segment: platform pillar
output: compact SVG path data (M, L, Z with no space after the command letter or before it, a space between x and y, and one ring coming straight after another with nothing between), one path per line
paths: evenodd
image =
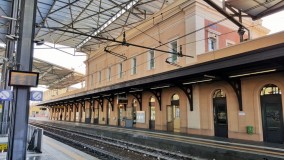
M7 159L10 160L22 160L26 159L27 139L28 122L29 112L30 87L25 87L15 86L13 92L14 90L14 103L11 109L11 124L9 136L9 143ZM19 33L19 37L17 45L16 59L17 69L19 71L28 71L28 72L32 71L33 54L34 44L34 36L35 20L36 12L37 0L21 0L20 12Z

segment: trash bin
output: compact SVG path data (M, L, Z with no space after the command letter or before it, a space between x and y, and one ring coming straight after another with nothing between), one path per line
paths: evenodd
M253 126L248 126L246 127L247 131L247 134L251 134L249 135L253 134Z
M131 119L125 119L125 127L128 128L132 128L133 126L133 120Z

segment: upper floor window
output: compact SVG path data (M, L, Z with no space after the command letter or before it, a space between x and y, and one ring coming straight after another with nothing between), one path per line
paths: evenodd
M137 73L137 60L135 56L133 59L132 57L131 68L131 73L132 75Z
M208 30L208 51L213 51L218 49L219 47L219 40L218 38L221 34L215 30L209 29Z
M98 73L98 80L100 83L102 79L101 72L100 70Z
M170 46L171 52L176 53L176 54L171 54L171 62L173 63L177 63L178 55L177 57L177 41L174 41L170 43Z
M92 73L90 83L91 87L95 86L94 85L94 75Z
M217 49L217 39L214 37L209 37L208 40L208 51L213 51Z
M122 63L119 63L118 66L118 78L122 78L123 74L123 67Z
M154 56L155 58L154 51L153 50L149 50L148 57L148 69L150 70L155 68L155 61Z
M111 79L111 67L108 68L107 80L110 81Z

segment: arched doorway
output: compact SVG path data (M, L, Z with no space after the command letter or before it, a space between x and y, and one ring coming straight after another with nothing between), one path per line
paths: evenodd
M126 104L119 104L118 109L118 126L122 126L122 122L121 124L123 117L123 111L125 107Z
M133 99L132 106L132 116L134 128L136 125L136 113L138 106L138 101L135 99Z
M227 138L228 136L228 127L227 110L226 96L225 93L220 89L218 89L214 92L213 97L213 107L214 125L214 130L215 136L219 137L223 137Z
M94 101L93 111L94 113L93 112L94 116L94 124L99 124L99 115L100 109L99 111L100 106L97 102L96 105Z
M112 107L110 102L108 102L107 107L107 116L106 123L108 126L110 122L111 112Z
M263 137L264 141L268 142L277 143L283 143L284 128L283 125L283 118L282 105L281 92L280 88L273 84L268 84L263 87L260 94L261 106L262 115L263 133Z
M149 128L150 129L154 130L155 128L155 98L153 97L151 97L149 101L149 107L150 113Z
M171 105L169 106L167 106L167 127L168 131L179 132L180 132L180 115L179 100L179 98L180 100L179 95L175 94L174 94L171 99Z

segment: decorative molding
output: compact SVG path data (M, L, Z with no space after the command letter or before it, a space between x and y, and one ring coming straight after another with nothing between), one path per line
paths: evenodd
M105 97L111 105L112 111L114 111L114 95L112 94L109 96Z
M186 95L189 103L190 105L190 111L193 111L193 89L192 85L188 85L176 84L176 86L182 90Z
M230 84L236 94L239 105L239 111L243 111L242 99L242 95L240 94L242 94L241 85L241 80L239 78L235 79L223 78L224 80Z
M156 89L154 90L147 90L150 92L154 94L154 95L157 99L159 104L160 110L161 112L162 110L161 101L162 101L161 97L162 99L162 89Z
M100 107L101 107L101 112L103 112L103 106L104 98L102 97L100 97L96 99L93 99L98 102Z
M141 112L142 110L142 95L143 95L141 90L140 92L138 91L136 92L129 93L131 92L127 93L130 94L134 96L137 100L139 104L140 110Z

